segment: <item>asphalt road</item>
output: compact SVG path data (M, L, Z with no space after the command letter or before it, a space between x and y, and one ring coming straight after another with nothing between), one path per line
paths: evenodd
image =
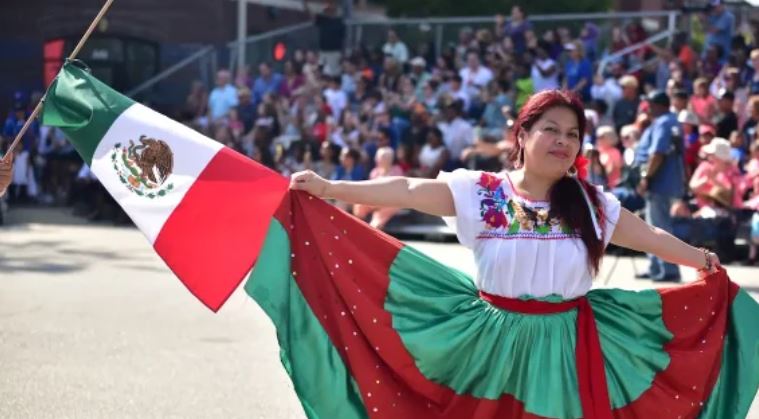
M273 326L256 304L239 289L218 315L210 312L192 297L164 266L137 229L101 225L88 225L57 210L27 210L10 214L11 225L0 228L0 418L29 419L66 418L305 418L280 362ZM650 283L632 280L634 271L645 266L643 259L606 259L601 276L601 284L613 268L608 286L636 289L650 287ZM424 252L472 273L473 260L466 250L455 244L411 243ZM731 277L759 298L759 268L730 268ZM759 419L759 404L756 400L749 418Z

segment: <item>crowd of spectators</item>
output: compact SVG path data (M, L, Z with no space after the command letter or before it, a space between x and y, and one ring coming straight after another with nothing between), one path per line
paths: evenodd
M385 44L366 46L346 54L330 50L297 50L283 65L264 62L232 73L224 68L215 75L215 84L208 89L200 80L191 85L184 107L173 116L181 122L285 175L308 168L329 179L356 180L398 175L435 178L439 171L461 168L496 171L513 169L507 157L514 146L509 127L522 105L534 92L559 88L575 91L585 102L588 127L583 140L583 151L590 160L590 180L615 193L629 210L646 212L689 241L716 241L723 252L730 252L740 225L750 224L753 234L747 263L756 262L759 239L759 84L759 49L754 33L738 31L735 16L716 0L702 18L705 35L703 46L697 49L688 32L677 33L665 48L650 44L612 61L603 58L646 39L649 35L638 20L614 26L609 42L601 42L601 29L589 22L577 33L561 26L539 33L517 5L508 19L497 15L494 27L462 28L457 41L435 56L429 45L409 45L392 29L388 30ZM118 210L106 211L112 203L59 130L35 126L23 143L9 196L12 203L36 202L74 205L79 213L94 218L118 216ZM398 211L335 203L381 229ZM31 101L18 98L2 132L6 147L26 118ZM314 18L336 30L335 10L329 8ZM661 158L659 171L653 178L640 171L650 159Z

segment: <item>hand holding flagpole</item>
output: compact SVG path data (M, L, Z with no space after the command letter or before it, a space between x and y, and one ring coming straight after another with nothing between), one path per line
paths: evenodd
M13 151L27 131L31 123L38 115L41 110L45 100L45 96L43 96L38 103L30 116L26 121L14 140L3 159L4 162L9 164L12 160ZM113 0L107 0L84 34L68 58L69 59L74 59L79 53L95 28L106 13L113 2Z

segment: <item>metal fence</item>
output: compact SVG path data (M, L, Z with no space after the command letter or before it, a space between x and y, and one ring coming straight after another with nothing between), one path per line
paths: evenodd
M394 29L414 54L424 54L432 49L436 56L445 49L456 44L461 30L467 28L474 30L494 28L495 16L417 19L386 19L378 20L356 19L348 21L346 45L349 50L365 47L381 47L384 43L389 29ZM207 46L164 70L159 74L138 86L127 94L136 99L167 105L182 103L193 80L199 80L209 87L213 86L214 75L219 66L237 70L237 40L222 46ZM674 33L680 13L676 11L658 12L634 12L538 15L528 16L538 37L546 30L561 27L567 27L575 37L586 23L593 23L599 28L598 45L598 58L601 58L611 39L612 28L621 27L633 21L642 21L652 37L646 42L659 42L667 39ZM251 67L252 74L257 74L256 64L266 61L274 64L275 69L281 70L283 62L292 57L296 50L318 50L318 30L310 21L251 36L245 39L245 64ZM284 47L282 60L275 62L273 53L278 42ZM609 60L608 56L602 59L601 68Z
M385 42L389 28L395 30L413 53L422 53L432 49L437 56L446 48L456 44L461 30L466 28L475 31L482 29L495 29L495 16L485 17L455 17L447 18L367 20L352 20L348 22L351 42L350 48L382 45ZM579 13L540 15L529 16L533 29L538 36L547 30L565 26L576 37L587 22L595 24L599 30L599 50L603 51L608 46L611 39L612 28L621 27L633 21L642 21L651 33L675 29L680 11L652 11L646 12L597 13Z

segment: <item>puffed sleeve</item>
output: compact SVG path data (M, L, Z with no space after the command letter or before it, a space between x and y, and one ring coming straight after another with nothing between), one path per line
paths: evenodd
M609 192L603 192L602 187L597 187L598 191L598 195L603 206L603 211L605 219L604 232L604 242L607 246L611 240L613 234L621 212L621 204L615 195Z
M455 231L458 239L461 244L470 249L474 246L475 240L481 229L482 225L482 221L479 209L479 202L477 194L477 184L480 178L482 172L463 169L457 169L452 172L443 172L442 170L436 179L446 181L451 191L457 216L443 218L447 225Z

